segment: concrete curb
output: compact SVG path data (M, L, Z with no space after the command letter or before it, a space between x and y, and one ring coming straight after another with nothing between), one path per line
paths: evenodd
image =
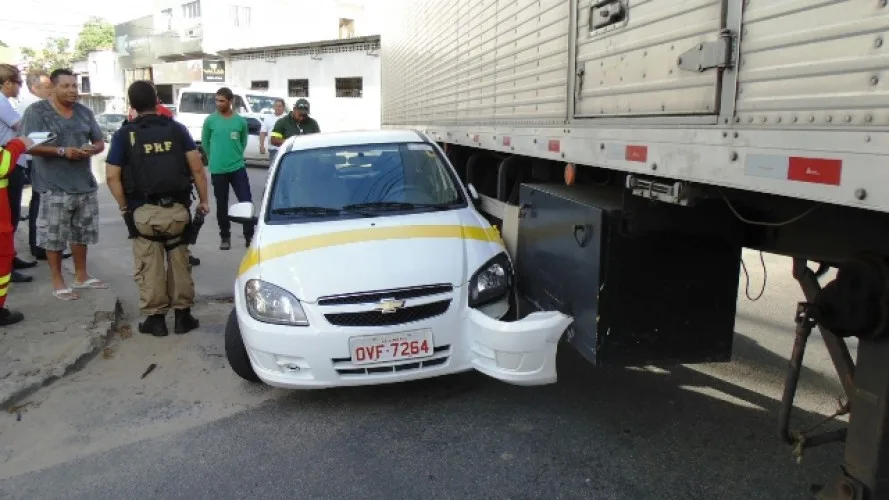
M107 346L123 320L123 311L121 303L117 295L109 289L95 291L99 294L97 298L93 317L85 330L97 333L89 339L89 346L81 352L73 353L51 372L41 373L27 378L13 387L0 392L0 410L6 411L33 394L40 389L48 386L60 379L82 370L91 360Z

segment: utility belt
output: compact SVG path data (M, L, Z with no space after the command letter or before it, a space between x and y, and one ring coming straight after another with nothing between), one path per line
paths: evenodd
M177 235L161 234L146 235L140 232L135 224L134 217L132 211L127 211L124 215L124 220L128 230L128 239L141 238L151 241L163 243L165 248L168 252L182 245L192 245L196 243L199 232L204 222L204 215L197 213L193 216L189 213L189 220L182 233ZM191 205L189 193L185 193L183 200L183 195L169 196L147 196L139 200L141 203L155 205L167 208L171 207L176 203L181 203L187 208ZM170 240L177 240L169 245Z

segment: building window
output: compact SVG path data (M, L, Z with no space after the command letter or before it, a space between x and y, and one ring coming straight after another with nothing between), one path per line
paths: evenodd
M201 9L200 0L195 0L190 2L182 4L182 17L186 19L196 19L201 17Z
M81 79L81 92L87 94L91 93L91 89L90 80L89 76L82 76Z
M336 97L354 98L358 98L362 97L363 91L363 78L359 77L350 77L346 78L336 78L335 81Z
M251 90L258 90L267 91L269 88L269 81L251 81L251 87L250 85Z
M309 98L309 83L308 79L289 79L287 83L288 93L288 97L300 97Z
M354 20L346 18L339 18L339 39L346 39L354 37L355 32L354 25Z
M238 27L245 28L250 26L251 16L251 8L249 7L230 5L230 19L233 27Z
M156 33L164 33L168 32L172 30L172 25L173 15L172 8L168 8L161 11L157 18L156 25Z

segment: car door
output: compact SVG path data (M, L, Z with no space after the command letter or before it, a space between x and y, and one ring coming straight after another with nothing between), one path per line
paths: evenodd
M249 162L258 162L267 161L268 157L267 155L260 154L259 141L259 137L261 126L260 120L254 116L245 116L248 126L248 141L244 153L245 160Z

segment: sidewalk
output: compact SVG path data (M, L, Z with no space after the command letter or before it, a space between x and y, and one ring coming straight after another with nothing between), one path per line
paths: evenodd
M17 401L59 378L79 369L102 349L123 318L118 296L111 290L80 290L80 300L64 301L54 298L48 267L45 261L38 261L37 267L20 271L35 278L32 282L10 284L7 305L10 309L24 314L25 320L9 327L0 327L0 408L8 408ZM27 222L19 224L16 245L25 260L32 260L27 243ZM70 258L62 262L69 282L73 277L73 264ZM98 273L97 278L105 278Z

